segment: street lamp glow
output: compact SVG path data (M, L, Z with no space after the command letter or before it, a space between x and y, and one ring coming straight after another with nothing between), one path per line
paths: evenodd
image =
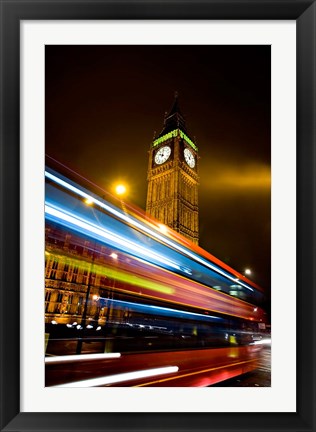
M113 253L110 254L110 255L113 259L117 259L118 257L118 255L117 254L113 252Z
M120 184L121 185L117 185L115 189L115 190L118 195L122 195L126 193L126 187L124 185Z
M89 198L86 198L85 203L88 205L92 205L93 201Z
M250 275L252 274L250 273L252 273L250 269L247 268L245 271L245 274Z
M159 228L162 233L165 234L167 233L167 227L165 225L161 224L159 224Z

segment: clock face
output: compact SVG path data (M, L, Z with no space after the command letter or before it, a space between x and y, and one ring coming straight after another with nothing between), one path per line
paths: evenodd
M186 163L190 166L188 167L194 168L195 164L195 158L192 152L187 148L185 148L184 151L184 156Z
M159 149L155 155L155 157L154 159L156 164L161 164L165 162L169 157L171 153L171 148L168 146L164 146Z

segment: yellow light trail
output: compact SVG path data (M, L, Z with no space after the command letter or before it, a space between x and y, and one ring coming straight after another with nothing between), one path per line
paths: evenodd
M174 294L175 290L172 288L152 281L148 279L143 278L139 276L130 274L118 268L114 268L94 263L93 264L93 271L99 275L103 276L140 287L170 295ZM62 255L50 252L51 257L56 258L59 262L70 265L76 267L81 270L92 271L92 263L83 260L70 257L66 255Z

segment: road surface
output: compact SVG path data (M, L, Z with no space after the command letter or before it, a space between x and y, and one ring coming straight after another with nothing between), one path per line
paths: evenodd
M254 371L246 373L246 374L227 380L211 386L212 387L271 387L271 346L269 345L264 347L261 359L259 364L259 368Z

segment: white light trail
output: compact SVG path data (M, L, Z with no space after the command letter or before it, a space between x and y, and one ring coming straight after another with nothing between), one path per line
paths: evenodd
M263 340L256 341L252 344L255 345L260 345L267 344L271 344L271 339L261 339Z
M55 208L47 204L45 206L45 213L52 216L85 230L86 231L97 235L105 239L109 240L122 247L126 250L127 248L134 253L140 254L141 253L146 257L148 257L178 270L180 270L180 266L163 256L151 251L151 250L140 245L132 242L95 225L82 219L78 217L68 213L63 210Z
M62 356L50 357L46 357L45 359L45 363L48 364L55 364L73 362L96 360L109 359L117 358L121 357L121 353L102 353L98 354L94 354L72 355Z
M176 366L169 366L166 367L137 371L130 372L118 374L97 378L85 380L54 386L56 388L73 388L94 387L120 383L122 382L151 377L160 375L164 375L173 373L178 372L179 368Z
M168 313L172 313L182 315L194 316L198 317L202 317L205 319L212 319L223 320L223 318L210 315L206 315L182 310L175 309L152 305L146 305L138 303L133 303L125 301L119 300L110 300L114 303L125 305L131 308L134 306L138 307L137 306L147 310L155 310L163 312L164 311Z
M100 207L111 213L120 219L136 227L142 231L156 238L182 253L216 272L233 281L235 281L235 277L230 275L226 272L213 265L207 261L201 258L197 255L171 241L167 238L162 236L158 233L148 228L134 219L102 202L85 192L72 185L52 174L46 171L45 170L45 174L48 178L80 196L91 201ZM239 281L239 284L243 286L248 290L253 291L253 289L243 282Z

